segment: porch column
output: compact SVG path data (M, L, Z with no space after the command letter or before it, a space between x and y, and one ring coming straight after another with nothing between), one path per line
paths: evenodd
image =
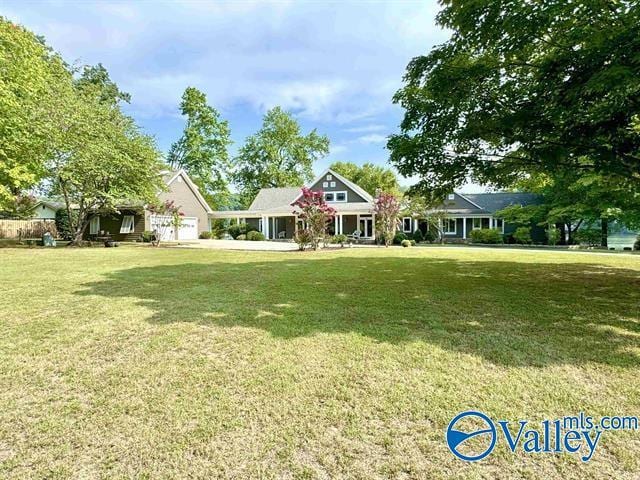
M337 235L339 234L338 225L338 215L335 215L334 218L334 231L335 235Z
M372 229L371 236L374 240L376 238L375 231L375 214L372 214Z
M298 229L298 217L299 216L295 215L294 220L294 233L297 233Z
M413 232L417 231L418 229L418 219L414 219L413 222Z
M494 221L493 217L489 217L489 228L492 229L494 228Z
M467 217L463 217L463 239L466 239L467 237L466 233L467 221Z
M343 234L343 215L339 215L339 230L340 234Z

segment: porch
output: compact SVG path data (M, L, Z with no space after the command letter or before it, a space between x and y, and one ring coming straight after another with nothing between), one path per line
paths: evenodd
M305 227L304 221L297 216L290 213L275 213L259 215L253 212L216 212L215 218L228 218L232 225L244 223L263 233L268 240L292 240L297 230ZM360 230L360 238L364 240L373 240L375 236L375 227L374 214L362 212L362 213L337 214L326 231L331 235L343 234L348 236Z

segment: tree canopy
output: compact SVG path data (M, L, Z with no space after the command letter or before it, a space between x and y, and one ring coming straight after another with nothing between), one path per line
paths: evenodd
M525 174L579 171L640 182L640 139L637 116L640 110L640 10L633 0L576 2L550 0L542 2L468 1L443 0L444 8L436 19L441 26L453 30L450 40L432 50L428 55L415 58L408 65L403 85L393 99L406 110L400 132L389 139L390 160L404 176L419 175L421 179L416 188L432 195L442 196L471 178L478 182L507 187Z
M330 167L332 170L358 185L371 195L376 196L378 190L382 192L389 193L397 196L400 192L400 189L396 174L391 169L370 163L365 163L361 167L352 162L334 162Z
M56 125L52 120L51 113L55 108L64 89L70 86L71 74L60 57L48 48L36 35L0 16L0 209L11 209L21 193L37 184L46 175L46 163L51 153L51 139L56 133Z
M200 187L208 202L217 209L228 204L229 197L228 184L230 168L228 149L231 143L229 126L227 120L222 120L218 111L207 104L206 95L195 87L187 87L182 96L180 107L182 115L188 118L181 138L171 146L167 160L173 167L184 168L194 181Z
M248 137L234 160L235 166L234 181L239 188L244 204L248 205L262 187L289 187L302 185L313 178L313 163L329 153L329 140L327 136L318 134L315 129L304 135L299 124L290 113L283 110L278 106L265 113L262 126L258 132Z

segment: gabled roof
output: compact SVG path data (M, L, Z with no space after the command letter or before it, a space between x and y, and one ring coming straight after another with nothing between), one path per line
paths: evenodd
M208 213L212 213L213 212L211 208L206 201L200 192L198 186L194 184L184 169L181 169L177 171L165 171L161 172L163 179L168 186L180 176L184 178L187 185Z
M511 205L536 205L542 203L542 197L536 194L521 192L497 192L493 193L488 193L468 194L460 195L487 212L493 213Z
M366 202L373 203L374 201L373 197L363 189L354 183L329 168L327 168L324 172L319 175L312 181L310 185L312 186L319 182L328 174L332 175L339 180L365 200ZM296 199L297 200L302 194L300 191Z
M298 196L301 189L298 187L284 187L280 188L264 188L260 190L251 204L248 210L252 211L261 210L267 210L285 207L290 209L290 206Z

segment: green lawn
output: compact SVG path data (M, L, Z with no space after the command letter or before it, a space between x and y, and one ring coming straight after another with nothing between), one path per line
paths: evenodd
M640 471L640 432L605 432L592 461L584 464L574 455L513 455L500 440L493 454L475 465L459 461L447 450L443 431L458 412L474 407L495 418L540 420L578 413L640 415L640 256L433 248L355 249L315 253L254 253L124 247L115 249L0 250L0 478L226 477L335 478L637 478Z

